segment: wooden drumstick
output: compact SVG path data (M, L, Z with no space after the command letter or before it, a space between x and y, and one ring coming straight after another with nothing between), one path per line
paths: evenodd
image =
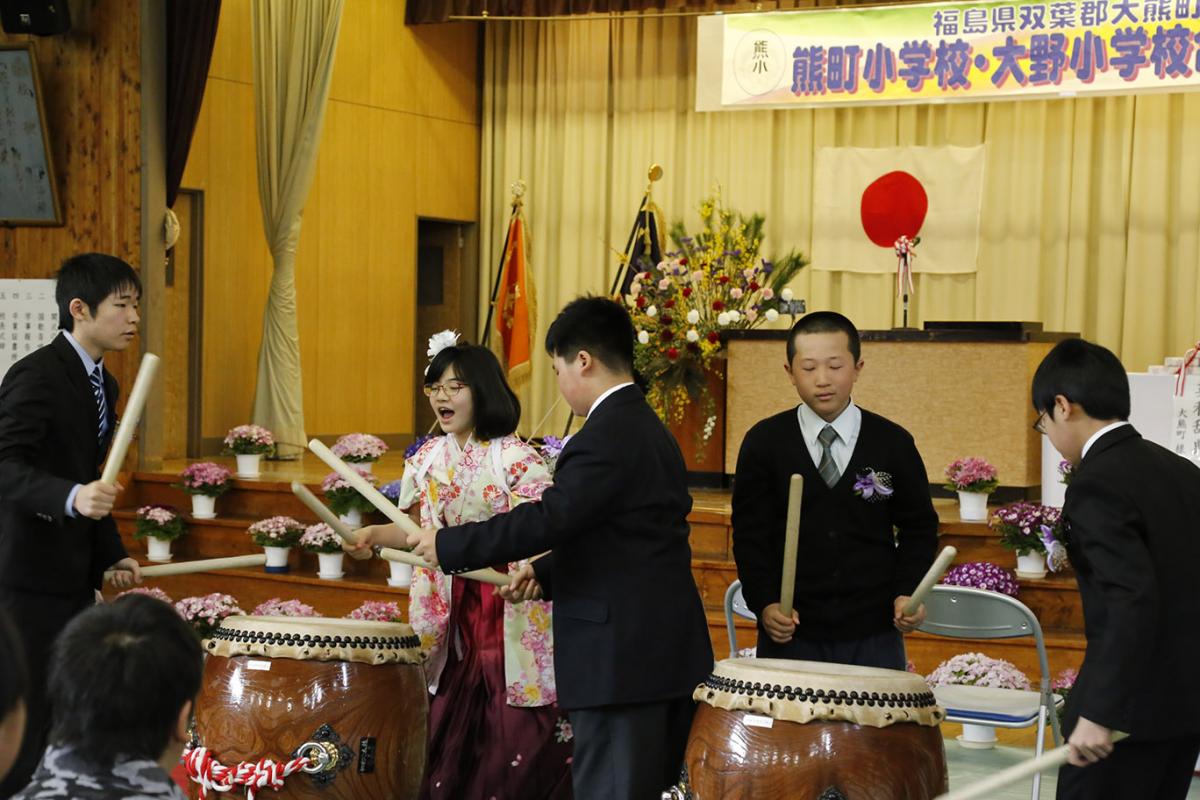
M314 438L309 443L309 449L344 479L376 508L393 522L406 534L419 535L423 529L369 483L357 472L344 462L320 441ZM493 569L487 568L459 574L455 577L466 577L500 586L509 584L509 577ZM430 565L414 553L386 548L379 554L387 560L392 560L432 569ZM389 559L386 553L390 552L398 557Z
M161 577L219 570L263 566L266 562L266 554L253 554L249 555L196 560L183 562L142 567L141 571L143 578ZM116 571L112 570L104 572L105 581L111 581Z
M1041 756L1027 760L1000 771L970 785L938 796L935 800L973 800L992 797L997 790L1030 777L1036 773L1058 768L1069 761L1070 746L1064 745L1046 752ZM1114 743L1126 738L1128 734L1114 731L1111 738Z
M793 605L800 515L803 490L803 476L793 473L790 478L783 559L783 574L780 598L780 611L790 619L793 611Z
M140 421L148 395L159 365L159 358L151 353L146 353L143 357L124 412L117 427L108 457L102 472L101 480L110 485L115 485L135 431Z
M952 546L946 546L941 551L911 596L909 601L902 609L904 615L908 616L915 613L933 587L942 576L952 563L957 554L957 550Z
M354 545L356 540L350 528L343 523L341 519L326 506L305 486L296 480L290 483L293 494L326 524L345 542ZM359 560L366 560L372 558L372 551L368 549L349 551L352 558Z

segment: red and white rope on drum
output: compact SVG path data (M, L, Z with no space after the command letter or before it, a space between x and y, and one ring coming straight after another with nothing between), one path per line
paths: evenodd
M284 779L309 765L308 757L299 757L280 763L268 758L253 762L242 762L232 767L221 765L205 747L189 748L184 753L183 762L191 780L200 785L200 799L204 800L210 791L226 794L238 786L244 786L246 800L254 800L260 789L269 788L277 791L284 786Z

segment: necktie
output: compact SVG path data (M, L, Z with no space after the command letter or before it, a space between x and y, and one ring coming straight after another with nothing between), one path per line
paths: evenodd
M97 365L90 376L90 380L97 405L98 417L98 441L103 440L107 427L107 408L102 375L102 365Z
M840 472L832 456L831 445L838 437L837 431L830 425L826 425L818 435L818 439L822 446L822 453L818 470L821 477L830 489L837 483L840 477Z

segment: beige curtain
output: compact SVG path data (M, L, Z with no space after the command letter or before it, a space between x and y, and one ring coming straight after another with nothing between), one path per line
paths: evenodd
M494 270L506 220L508 183L520 176L529 182L526 209L539 257L533 264L539 292L539 338L562 305L580 292L607 292L652 161L666 169L654 195L668 218L698 225L697 202L718 182L729 205L766 214L768 256L796 247L810 254L814 152L822 146L987 145L978 269L976 274L921 276L918 269L912 325L928 320L1037 320L1050 330L1076 331L1117 351L1130 371L1184 351L1200 334L1200 193L1195 186L1200 150L1190 145L1190 132L1200 130L1200 93L1067 100L816 110L695 113L694 104L695 20L628 17L619 20L492 23L486 26L481 228L484 266ZM893 276L805 271L792 287L811 309L838 309L869 330L901 324ZM541 358L523 395L526 427L540 419L557 397L548 360ZM561 406L554 421L536 433L559 433L567 412Z
M302 212L315 172L321 129L328 98L344 0L254 0L252 22L258 178L264 229L274 264L264 321L252 420L272 430L278 442L303 447L307 440L305 433L295 283L295 259L300 233Z

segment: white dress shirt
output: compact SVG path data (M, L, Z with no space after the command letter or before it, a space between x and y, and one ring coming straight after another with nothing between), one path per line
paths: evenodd
M839 416L833 422L828 423L803 403L799 405L797 413L802 435L814 465L820 466L824 449L817 437L827 424L832 425L838 436L830 447L832 457L840 473L844 473L849 463L861 429L862 411L851 401Z

